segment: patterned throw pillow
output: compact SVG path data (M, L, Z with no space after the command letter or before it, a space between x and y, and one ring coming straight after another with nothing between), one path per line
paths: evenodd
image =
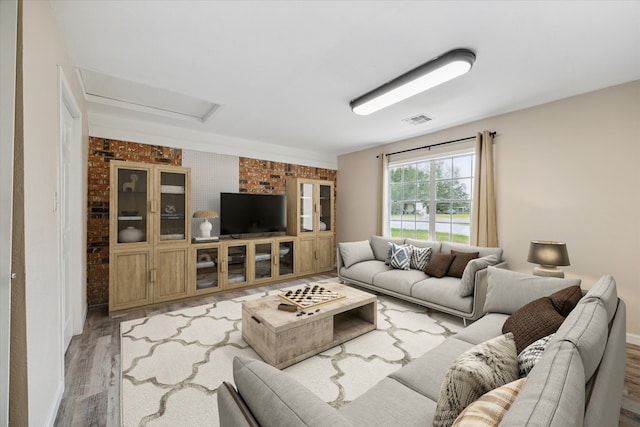
M527 378L522 378L495 389L485 394L462 411L451 427L498 427L498 426L517 397Z
M534 342L524 349L518 356L518 361L519 377L523 378L527 376L531 370L540 359L546 348L546 347L551 339L555 334L551 334Z
M417 247L411 245L412 253L411 259L411 263L410 267L417 270L424 271L431 257L431 248L429 247L425 248L421 248Z
M434 427L449 427L465 408L485 393L518 379L518 366L515 342L512 334L508 333L484 342L473 347L460 355L452 364L444 379L435 412L433 424Z
M412 254L411 247L407 245L397 245L392 242L391 250L392 250L390 262L390 266L395 269L410 270L411 258Z

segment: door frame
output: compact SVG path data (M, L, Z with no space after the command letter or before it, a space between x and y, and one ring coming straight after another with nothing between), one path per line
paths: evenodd
M18 9L17 0L1 0L0 7L0 90L3 95L0 99L0 179L2 183L0 187L0 426L8 425L9 407L9 367L10 345L11 297L11 284L12 276L11 269L13 194L13 175L15 110L17 37Z
M61 332L62 347L64 351L64 313L69 309L72 319L73 336L82 333L87 310L87 304L82 281L82 263L84 259L82 244L83 240L82 235L83 227L79 226L87 219L82 214L85 210L82 205L83 178L82 171L82 114L62 67L58 65L59 83L59 165L58 170L59 206L65 203L67 197L71 224L78 224L78 227L72 227L69 245L71 264L71 277L67 278L68 284L62 283L62 267L59 273L62 288L60 294L62 311L61 322ZM62 149L61 130L63 109L67 109L73 118L72 143L69 177L69 194L62 194ZM63 247L62 231L64 218L59 214L59 236L60 254L59 265L61 265L64 248ZM69 286L72 298L71 307L65 307L65 286Z

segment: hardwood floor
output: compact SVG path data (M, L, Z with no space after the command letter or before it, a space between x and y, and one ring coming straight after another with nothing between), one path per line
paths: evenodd
M90 308L88 314L83 334L74 336L67 351L65 359L65 390L54 425L59 427L119 426L120 414L120 322L234 298L248 294L311 282L335 277L335 273L308 277L273 285L224 293L188 301L182 301L151 308L137 310L118 317L110 317L106 306ZM627 369L624 390L624 398L619 427L640 427L640 347L627 343Z

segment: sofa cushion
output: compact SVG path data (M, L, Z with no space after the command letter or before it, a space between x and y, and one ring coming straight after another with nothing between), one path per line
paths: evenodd
M558 291L550 296L537 299L525 305L512 314L506 321L502 329L502 333L513 332L517 346L518 352L523 351L530 344L539 339L556 332L566 318L555 308L559 306L565 311L573 308L571 300L574 296L576 292L581 293L578 286L568 288Z
M454 278L445 276L441 278L430 277L415 283L411 288L410 295L415 298L452 309L457 310L463 313L471 313L473 308L473 297L459 297L459 283L461 279Z
M356 263L375 259L371 246L369 241L365 240L366 241L350 242L344 242L338 243L339 250L345 267L349 267Z
M374 253L375 258L380 261L386 261L389 247L388 246L388 242L399 244L403 244L406 240L403 238L391 238L379 236L372 236L370 241L372 249Z
M567 341L572 343L577 349L581 357L584 368L584 376L587 381L591 378L599 364L607 344L608 328L607 315L606 310L599 300L588 300L583 303L578 304L575 309L571 312L557 332L552 340L552 344L561 341Z
M584 298L584 300L592 299L599 299L606 309L608 322L611 322L616 312L618 301L615 279L610 275L605 275L600 278L587 293Z
M564 342L549 346L536 366L530 373L523 388L502 421L501 426L524 426L529 425L559 427L582 427L583 423L585 403L585 382L584 371L580 355L571 343Z
M489 391L518 379L518 369L516 348L513 335L509 333L477 345L462 354L454 361L445 377L437 404L433 423L433 427L450 426L462 411L466 407L481 396Z
M461 280L459 293L461 297L469 296L474 294L475 282L475 276L477 272L486 268L491 265L497 264L500 260L497 255L489 255L484 257L473 259L469 262L464 270Z
M387 266L381 261L376 260L372 261L365 261L357 263L348 268L342 267L340 271L340 275L345 278L369 284L372 284L375 276L379 273L391 270L391 267Z
M425 427L432 418L435 410L436 402L420 394L410 390L400 383L390 378L385 378L373 387L339 410L339 414L351 422L353 426L360 427L382 426ZM333 426L328 421L322 426ZM282 424L273 424L278 427Z
M450 254L455 255L455 257L448 269L446 275L452 277L462 278L463 273L468 263L473 259L478 258L480 252L463 252L452 250Z
M572 286L580 285L580 279L564 279L548 277L533 276L528 274L511 271L491 266L487 267L487 294L484 309L485 312L498 312L507 314L511 314L526 304L541 297L549 295L559 290Z
M523 350L518 356L518 361L519 377L522 378L527 376L531 370L540 359L546 348L549 342L554 335L555 334L550 334L532 343Z
M432 249L428 247L422 248L410 245L412 250L411 263L410 267L417 270L424 271L431 257Z
M456 339L455 336L449 338L425 354L406 365L400 369L390 374L389 377L394 379L401 383L405 386L431 399L435 402L439 399L441 390L441 385L451 365L457 357L475 345Z
M479 252L479 257L484 257L490 255L496 255L500 259L502 259L503 250L500 248L473 246L460 243L450 242L442 242L442 244L440 252L445 253L449 253L453 250L464 252Z
M490 391L468 406L462 412L454 422L452 427L497 427L504 417L526 381L526 378L522 378Z
M496 337L502 334L502 328L508 316L501 313L487 313L482 317L469 325L457 333L456 333L455 338L475 345Z
M295 426L304 425L311 426L316 425L351 426L349 421L305 387L281 371L261 361L245 357L235 357L233 361L233 377L239 393L260 425L265 426Z
M399 270L394 269L379 273L373 277L373 285L391 291L404 295L410 296L412 287L415 283L425 279L427 277L424 272L416 270Z
M404 243L411 245L415 247L424 248L431 248L433 254L442 252L441 251L442 242L426 240L422 240L407 238Z
M389 258L390 262L389 263L390 266L395 269L406 270L410 270L411 266L412 248L408 245L397 245L393 243L390 243Z
M432 257L425 270L425 273L432 277L441 278L445 276L451 264L455 260L455 255L449 254L444 254L440 253L432 256Z

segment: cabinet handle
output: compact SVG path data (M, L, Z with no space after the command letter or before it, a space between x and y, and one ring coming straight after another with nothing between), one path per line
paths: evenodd
M149 270L149 281L153 283L154 282L156 281L156 269L154 268Z
M150 207L151 213L156 213L157 211L157 201L154 199L150 201Z

